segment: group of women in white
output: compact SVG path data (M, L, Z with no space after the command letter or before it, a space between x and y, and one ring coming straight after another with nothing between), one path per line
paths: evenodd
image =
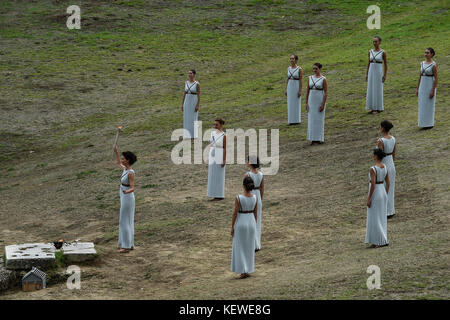
M259 159L249 155L247 162L249 170L244 177L242 194L236 197L232 225L233 240L231 270L240 274L240 278L247 278L254 270L254 255L261 247L262 212L264 189L264 179L259 167ZM394 216L395 171L396 139L389 134L393 124L385 119L380 126L382 136L378 141L373 153L375 164L369 171L369 193L367 203L366 243L374 247L388 246L387 231L387 219ZM122 170L120 193L121 204L119 228L119 252L123 253L133 249L134 243L134 172L131 166L137 159L133 152L126 151L120 158L116 145L114 149L117 163ZM326 77L322 73L322 64L315 63L306 85L306 110L308 114L308 122L307 139L313 144L320 144L324 142L324 130L326 103L328 95L328 85ZM225 121L221 118L216 118L213 125L215 130L211 134L208 167L208 178L207 195L214 201L224 200L225 194L225 170L227 142L224 127ZM435 52L431 47L425 50L425 60L420 65L420 74L417 89L419 115L418 126L427 129L434 127L434 114L437 80L437 67L433 59ZM386 52L380 48L381 38L376 36L373 40L374 49L369 51L366 76L367 84L366 109L372 114L384 111L383 94L383 87L388 69ZM200 99L200 84L195 79L196 71L191 69L186 80L181 108L184 116L185 139L198 139L197 125ZM301 123L301 105L303 70L298 64L298 56L291 54L285 93L287 97L288 121L289 125Z
M321 73L322 65L316 62L313 66L313 75L309 76L306 87L306 110L308 114L308 120L307 139L313 144L317 143L320 144L324 142L324 130L326 103L328 95L328 85L326 77ZM418 105L418 126L424 129L431 129L434 125L436 90L438 78L436 62L433 59L435 52L432 47L425 50L425 60L420 65L420 69L419 82L417 87ZM374 48L369 51L368 56L368 61L366 73L367 88L366 99L366 109L370 114L374 114L384 111L383 89L388 70L387 55L385 51L380 47L381 43L381 38L377 35L373 40L373 44ZM286 89L285 94L287 98L288 120L288 125L301 124L301 100L303 83L303 73L302 69L298 64L298 56L294 54L290 56L290 65L287 71Z

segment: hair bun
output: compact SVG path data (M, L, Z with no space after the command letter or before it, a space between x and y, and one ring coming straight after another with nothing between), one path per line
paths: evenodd
M244 187L247 191L251 191L255 188L253 179L250 177L246 177L245 179L244 177L243 183Z

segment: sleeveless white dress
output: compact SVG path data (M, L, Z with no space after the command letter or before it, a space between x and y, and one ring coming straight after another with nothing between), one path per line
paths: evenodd
M423 128L424 127L430 127L434 126L435 105L436 97L436 88L434 98L430 100L429 95L433 87L434 79L433 67L435 63L433 62L429 64L422 62L421 65L421 78L418 93L418 126Z
M256 224L256 239L255 246L256 244L256 249L261 249L261 242L262 220L262 202L260 189L255 189L251 192L256 196L258 205L257 212L257 216L258 218ZM255 187L258 188L260 187L263 179L263 173L259 171L257 174L250 172L248 172L249 177L251 177L254 182Z
M374 192L372 196L371 207L367 209L367 213L366 234L365 243L377 245L383 245L388 244L387 233L387 195L384 183L387 172L387 167L381 168L374 166L372 168L376 176L376 182L381 182L375 186ZM369 182L371 177L370 172L369 171ZM369 183L369 193L370 191L370 181Z
M134 192L132 192L124 195L123 191L131 188L123 185L130 185L128 176L129 172L133 172L134 175L134 170L123 169L121 178L120 195L121 204L120 213L119 228L119 232L118 247L128 249L134 247L134 223L135 203L135 199Z
M366 110L376 110L380 111L384 110L383 93L383 84L382 80L383 74L383 49L377 52L372 49L369 53L370 64L368 74L367 90L366 99Z
M288 117L288 123L290 124L301 123L301 97L298 97L300 82L299 78L300 74L301 66L294 69L289 66L288 69L288 76L287 95Z
M394 200L395 188L395 183L396 171L392 154L395 146L395 139L392 135L392 139L381 138L383 146L383 151L389 155L383 158L382 162L386 167L389 174L390 186L388 194L387 209L387 216L391 216L395 214L395 204Z
M256 229L256 223L253 213L239 213L243 211L253 211L257 202L256 196L248 197L242 195L238 195L240 206L239 212L236 219L234 227L234 232L232 249L231 270L232 272L243 273L254 273L254 268L255 243Z
M196 113L195 108L198 102L197 89L197 80L192 83L186 80L185 85L185 93L186 93L184 102L183 106L184 114L184 129L189 132L185 132L184 138L197 138L198 132L197 124L198 118L198 110Z
M326 104L322 112L319 111L324 99L323 80L324 82L325 77L316 78L315 76L308 76L308 84L310 89L308 102L309 108L308 115L308 119L307 140L314 141L324 141L324 128Z
M208 171L208 175L207 196L217 198L224 198L225 192L225 165L223 168L221 165L223 161L223 155L224 151L223 142L225 134L224 132L212 131L211 136L210 142L214 144L211 147L209 152Z

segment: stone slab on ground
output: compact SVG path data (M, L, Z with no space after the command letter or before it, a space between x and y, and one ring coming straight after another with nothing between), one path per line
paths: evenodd
M71 263L89 261L94 259L98 256L93 242L75 242L73 243L65 243L62 247L63 253L66 261Z
M6 269L17 270L28 270L34 267L42 269L47 269L52 267L56 265L55 252L55 246L51 243L29 243L25 244L15 245L10 245L5 247L6 259Z
M17 273L14 271L8 270L4 268L2 258L0 258L0 292L4 291L8 289L13 286L14 283L17 279Z

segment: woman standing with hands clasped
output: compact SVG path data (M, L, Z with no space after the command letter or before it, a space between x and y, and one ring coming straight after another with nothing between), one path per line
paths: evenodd
M244 177L249 177L253 179L254 185L253 193L257 198L258 209L257 212L256 237L256 244L255 251L259 251L261 248L261 242L262 220L262 201L264 193L264 180L263 173L259 169L260 165L258 156L248 156L247 165L250 170Z
M214 125L215 130L211 132L210 147L208 165L208 175L207 196L213 198L212 201L223 200L225 195L225 175L226 153L227 142L225 133L223 130L223 126L225 122L222 118L218 118L214 121Z
M374 49L369 50L368 57L369 59L366 72L367 89L366 100L366 110L369 110L369 113L374 114L380 112L384 110L383 93L383 85L385 81L388 68L387 63L387 56L385 51L380 48L381 39L378 35L373 38L373 43ZM384 63L384 70L383 67L383 61Z
M376 164L370 168L369 175L369 193L367 203L367 211L366 234L365 242L371 245L372 248L376 248L389 245L387 237L387 193L388 195L390 185L389 174L386 167L382 162L385 155L381 149L377 148L374 150L373 157Z
M289 125L301 123L301 105L302 83L303 73L301 67L297 65L298 60L298 56L293 53L290 57L290 64L291 64L288 68L288 76L286 82L286 86L285 95L287 96L288 116L288 123Z
M425 56L426 60L421 63L419 80L416 94L418 97L418 126L424 129L429 129L433 128L434 124L436 90L438 79L438 75L436 63L433 59L435 52L433 48L427 48L425 51Z
M311 140L311 146L315 143L321 144L324 140L324 127L326 103L328 92L328 86L326 78L321 74L322 64L316 62L313 66L314 75L310 76L309 75L306 98L306 109L308 113L308 119L307 140Z
M121 203L119 225L119 234L118 245L120 249L118 253L125 253L134 248L134 225L135 203L135 198L134 194L135 186L135 176L134 170L130 167L138 160L135 154L129 151L123 152L121 158L119 155L118 148L115 144L114 149L117 164L122 171L120 191L120 199Z
M188 74L189 80L185 82L185 89L182 102L181 109L184 113L184 129L188 131L185 133L184 138L188 138L193 139L197 138L198 132L197 128L198 114L200 98L200 87L199 83L195 79L196 72L194 69L190 69Z
M231 271L233 272L240 273L239 279L248 278L249 274L254 272L255 238L256 234L257 206L258 206L256 197L252 192L254 186L254 182L249 176L243 179L243 194L236 197L233 217L231 234L233 238L232 252Z

